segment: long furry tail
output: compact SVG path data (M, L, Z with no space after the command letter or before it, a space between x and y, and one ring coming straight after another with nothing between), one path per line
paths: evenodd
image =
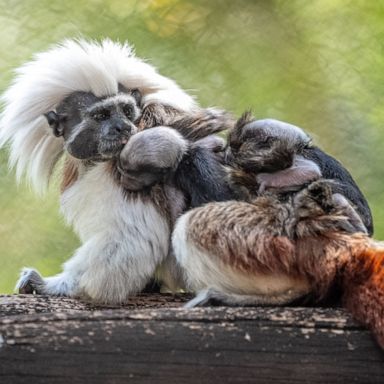
M382 349L384 349L384 244L369 240L368 246L363 248L356 246L360 249L352 249L352 260L346 264L342 273L343 277L343 304L352 314L358 321L364 324L371 329Z

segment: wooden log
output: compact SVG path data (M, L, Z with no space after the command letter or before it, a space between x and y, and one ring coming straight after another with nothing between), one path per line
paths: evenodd
M104 308L66 298L21 295L17 296L0 296L0 383L72 383L150 383L163 384L178 383L384 383L384 353L378 348L369 332L356 323L342 309L316 308L270 308L266 307L244 308L210 307L185 310L180 305L189 297L165 295L142 295L131 300L127 306L116 308Z

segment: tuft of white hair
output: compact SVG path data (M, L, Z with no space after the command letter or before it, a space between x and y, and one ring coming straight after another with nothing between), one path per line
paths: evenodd
M9 167L16 168L16 175L18 182L25 175L37 192L45 192L55 165L63 152L63 139L55 137L50 130L44 114L53 109L68 95L76 91L89 91L98 96L109 96L117 93L119 83L128 88L137 88L142 92L144 105L154 102L159 102L184 111L193 110L196 106L194 99L185 92L173 81L159 74L154 67L135 56L131 47L126 43L122 44L106 39L100 42L81 40L67 40L44 52L35 55L33 59L16 70L16 76L12 84L1 97L3 108L0 120L0 147L10 143Z

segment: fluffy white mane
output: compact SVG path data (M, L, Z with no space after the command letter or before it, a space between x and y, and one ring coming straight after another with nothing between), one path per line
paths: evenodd
M97 97L117 94L118 82L127 88L139 88L144 96L144 105L156 101L187 111L196 107L192 97L187 94L173 81L158 74L155 68L136 57L128 44L120 44L107 39L99 43L80 40L67 40L45 52L37 54L34 59L17 69L14 82L1 98L4 107L0 122L0 147L10 142L10 155L9 164L11 168L16 167L16 176L19 181L25 173L35 190L39 192L45 191L54 167L63 151L63 138L57 138L51 133L47 122L43 114L55 108L66 96L75 91L92 91Z

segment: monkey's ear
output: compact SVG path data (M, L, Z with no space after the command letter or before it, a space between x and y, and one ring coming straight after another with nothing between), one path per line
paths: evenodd
M60 119L58 114L54 111L49 111L48 113L44 114L47 120L49 125L52 129L55 136L58 137L63 136L64 130L61 124L60 123Z
M141 106L142 95L140 91L138 90L140 89L132 89L131 92L131 94L136 101L137 105Z

